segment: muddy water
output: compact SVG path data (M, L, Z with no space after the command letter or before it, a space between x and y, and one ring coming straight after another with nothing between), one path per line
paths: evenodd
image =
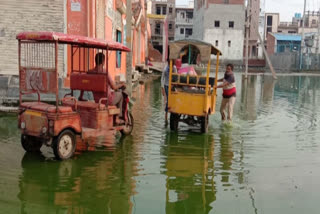
M242 80L241 75L236 74L238 90L233 123L221 123L219 113L210 117L209 133L205 135L199 133L197 128L180 125L178 134L171 132L164 126L163 101L161 97L159 81L139 86L134 94L135 102L133 113L135 120L135 126L132 136L117 141L106 146L99 146L93 151L83 153L70 160L61 162L54 160L52 150L42 147L42 153L38 155L25 154L20 145L19 133L16 127L16 117L5 115L0 116L0 213L135 213L139 214L148 213L241 213L245 214L256 213L319 213L317 204L320 197L320 139L320 77L310 76L283 76L274 82L270 76L252 76L246 81ZM222 100L219 92L217 108Z

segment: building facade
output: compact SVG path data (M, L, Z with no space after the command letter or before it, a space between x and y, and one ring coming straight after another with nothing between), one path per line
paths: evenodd
M194 15L194 22L193 37L196 39L202 40L210 43L220 49L223 55L222 60L237 61L242 64L244 43L245 10L244 0L211 0L207 1L201 0L196 0L195 2Z
M37 0L23 1L18 4L14 1L8 0L2 0L1 6L3 11L0 15L1 24L0 27L0 49L5 51L0 52L0 74L18 75L17 58L17 42L15 38L16 34L22 31L52 31L103 39L117 41L126 45L125 19L126 13L126 0L116 0L112 1L106 0L63 0L65 1ZM143 63L145 59L146 21L145 0L132 0L133 4L132 38L132 43L131 47L133 56L133 66L137 63ZM126 67L126 54L118 54L115 52L111 52L109 58L109 70L112 71L112 75L119 73L125 73ZM67 57L69 50L65 49L60 51L59 55L64 57L64 60L58 60L62 63L59 68L60 74L67 78L71 70L70 61Z
M185 7L177 7L176 10L175 29L175 40L178 40L187 38L191 38L193 33L193 8Z
M301 39L301 35L297 34L292 34L274 33L268 33L267 46L267 50L268 54L272 55L276 53L286 53L293 52L297 53L300 51Z
M18 87L17 75L19 74L18 67L18 43L16 39L16 34L23 31L51 31L116 41L128 46L126 42L127 35L126 26L126 0L63 0L59 1L45 0L35 0L21 1L1 0L0 27L0 49L5 51L0 51L0 72L1 78L4 78L3 82L6 82L5 78L14 81L14 84L7 81L10 86L14 85ZM145 62L146 42L147 38L146 34L147 20L146 15L145 0L132 0L132 24L132 30L131 34L132 42L130 47L132 51L133 60L132 61L133 65ZM59 51L59 64L58 66L59 76L63 78L63 86L68 88L71 68L70 48L61 48ZM110 73L113 77L119 74L125 74L126 70L126 53L112 51L109 55L109 69ZM12 80L11 76L15 76ZM2 87L8 87L7 85ZM4 94L4 97L8 95Z
M150 19L149 19L151 31L151 42L154 48L163 53L163 46L164 40L172 41L174 40L175 30L175 0L152 0L151 9L149 9L149 10L153 16L149 16Z
M280 17L279 13L265 13L265 28L264 30L265 40L267 40L268 33L277 33L278 31L278 27L280 23Z

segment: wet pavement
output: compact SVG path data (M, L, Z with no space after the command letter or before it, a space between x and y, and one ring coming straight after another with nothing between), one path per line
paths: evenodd
M230 214L271 213L318 213L317 202L320 196L320 187L318 183L320 176L320 107L320 76L280 76L276 82L270 76L249 76L248 80L242 80L241 74L237 73L237 97L233 123L221 123L219 113L210 117L209 134L201 134L198 128L181 125L178 133L170 132L169 128L164 126L164 105L161 95L159 80L139 86L134 93L135 104L133 110L135 125L132 136L127 137L78 155L68 161L55 161L51 149L43 147L41 155L25 154L20 144L20 136L15 115L0 115L0 213L95 213L134 213L138 214L151 213L226 213ZM217 110L221 101L221 90L218 95Z

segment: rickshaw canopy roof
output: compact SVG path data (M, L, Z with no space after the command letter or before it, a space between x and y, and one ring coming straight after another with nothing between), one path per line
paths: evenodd
M169 43L170 53L169 59L175 59L179 58L180 53L182 49L188 45L192 45L199 49L200 53L201 61L208 61L210 58L211 54L216 55L219 53L219 55L222 55L221 51L212 45L212 44L204 42L199 40L191 39L184 39L180 40L177 40Z
M83 47L96 48L110 50L119 51L130 52L130 49L123 45L123 44L113 41L109 41L101 39L92 38L83 36L66 34L58 32L20 32L15 38L19 40L38 41L48 42L53 41L57 41L58 43L65 44L77 45Z

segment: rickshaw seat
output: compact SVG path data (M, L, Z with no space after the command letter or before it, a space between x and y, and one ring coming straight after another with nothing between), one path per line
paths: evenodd
M51 104L40 102L24 102L20 104L21 109L22 108L24 108L37 111L52 113L56 113L56 106ZM63 113L65 113L72 112L72 108L68 106L58 106L58 112Z
M77 101L77 109L84 110L98 110L99 108L99 104L97 103L92 102L88 101ZM62 104L65 106L69 106L70 107L74 110L75 110L75 102L71 100L62 100ZM102 105L101 103L100 108L102 110L106 109L105 108L105 105Z
M112 105L106 106L105 104L101 104L99 105L98 103L87 101L77 101L77 109L82 110L89 111L104 110L109 109L107 110L113 109L117 109L117 107ZM75 102L70 100L62 100L62 104L65 106L69 106L70 107L74 110L75 110Z
M107 88L107 77L105 73L72 73L70 76L70 89L75 90L79 90L97 92L106 92Z

